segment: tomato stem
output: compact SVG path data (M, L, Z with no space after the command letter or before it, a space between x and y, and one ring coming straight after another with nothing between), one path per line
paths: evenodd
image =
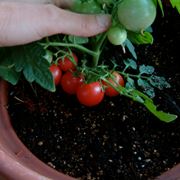
M97 66L100 58L100 56L102 52L102 49L104 48L102 48L107 36L107 32L106 32L102 34L99 40L98 40L94 50L95 53L96 51L97 55L95 56L93 56L93 65L94 67Z
M56 47L60 46L61 47L72 47L80 50L94 57L98 56L98 53L95 51L89 50L91 49L85 48L85 47L78 44L67 43L57 42L49 42L47 43L38 43L41 45L45 47L46 48L50 47L48 46Z

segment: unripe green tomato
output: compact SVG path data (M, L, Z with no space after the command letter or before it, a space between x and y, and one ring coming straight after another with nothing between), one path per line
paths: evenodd
M107 36L109 41L114 45L122 45L125 41L127 38L127 32L124 28L116 27L111 27L108 32Z
M121 24L128 30L136 32L139 32L146 29L147 28L154 22L156 15L156 6L153 0L121 0L123 1L118 4L118 18Z

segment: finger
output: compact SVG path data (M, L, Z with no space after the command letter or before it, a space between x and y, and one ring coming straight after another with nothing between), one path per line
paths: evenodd
M64 8L68 8L72 6L74 1L75 0L0 0L0 2L10 2L25 3L33 3L42 4L46 4L50 3L48 4L53 4L60 7Z
M25 3L36 3L40 4L53 3L52 0L0 0L0 2L12 2Z
M97 34L101 33L107 30L111 23L111 20L109 15L84 15L75 13L61 9L58 8L54 6L49 6L49 12L50 14L44 20L44 24L42 24L42 33L47 33L42 35L43 36L44 36L61 33L66 34L68 34L80 36L87 36L85 37L93 36ZM48 31L44 32L45 27L47 27L47 23L51 23L51 28L49 29L48 27Z

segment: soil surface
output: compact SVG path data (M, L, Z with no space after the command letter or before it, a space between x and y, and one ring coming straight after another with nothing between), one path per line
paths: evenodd
M141 179L152 179L180 162L180 119L168 124L160 121L149 112L142 106L124 97L120 96L116 98L105 98L103 102L98 107L88 108L79 104L74 96L67 96L59 87L56 93L51 93L44 90L37 86L32 89L30 85L20 82L17 86L11 87L9 95L10 95L9 108L14 128L20 138L29 149L38 157L52 167L60 171L80 179L97 180L113 180L126 179L130 180ZM180 75L178 63L179 59L180 25L180 19L175 10L166 11L165 18L158 18L153 26L155 40L153 45L149 46L142 46L137 48L139 63L152 65L156 67L157 72L167 78L172 87L162 92L157 92L156 103L166 111L180 115L180 85ZM113 50L114 57L119 53Z

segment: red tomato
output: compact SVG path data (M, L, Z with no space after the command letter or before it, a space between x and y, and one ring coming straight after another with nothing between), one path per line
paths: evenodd
M73 53L72 52L72 57L76 63L76 65L74 64L70 58L71 57L65 57L64 59L60 59L58 62L59 66L60 67L62 71L74 70L76 68L78 61L78 60L77 56Z
M119 85L122 86L124 86L124 81L123 77L117 72L115 71L111 74L115 77L112 79L113 78L106 79L116 87ZM116 96L120 93L117 91L111 86L105 82L103 80L103 84L105 85L105 93L106 95L111 97Z
M77 97L80 103L84 105L89 106L89 107L94 106L100 103L103 99L104 95L104 91L102 89L102 84L101 86L100 82L91 82L93 83L85 84L81 85L77 90Z
M61 79L62 73L61 69L56 65L54 64L52 64L49 69L50 69L51 72L54 80L55 85L58 85Z
M74 72L67 71L62 77L61 82L62 89L67 93L70 94L76 94L78 87L83 84L83 77L81 76L76 76L74 73Z

